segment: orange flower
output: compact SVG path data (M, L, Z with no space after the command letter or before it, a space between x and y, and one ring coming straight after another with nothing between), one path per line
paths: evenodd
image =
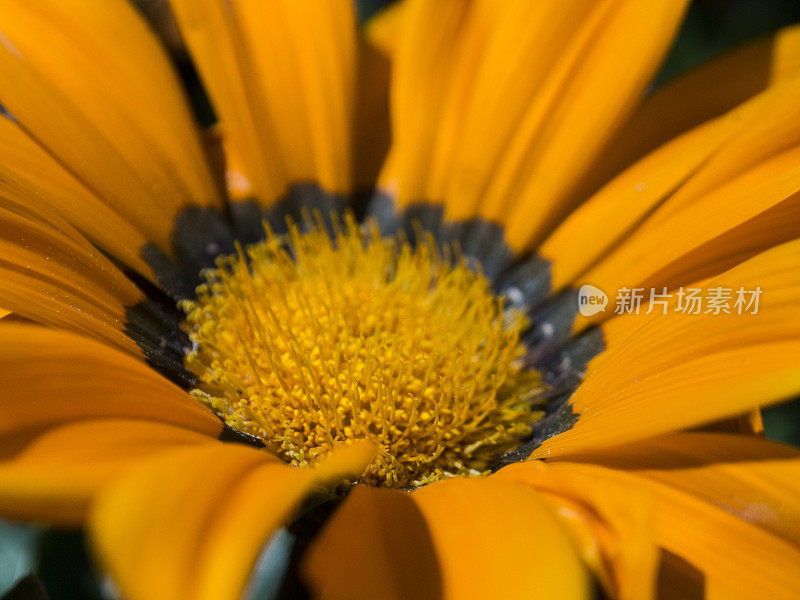
M713 61L645 97L646 88L686 9L683 1L404 0L359 30L350 0L172 0L174 16L219 120L213 139L198 128L167 56L138 13L125 1L6 0L0 6L0 231L0 306L28 323L0 321L1 436L0 511L4 517L88 528L98 562L128 599L233 599L243 596L253 565L272 535L286 524L308 521L320 496L338 507L294 558L308 588L324 598L590 598L598 585L609 598L635 599L704 592L709 596L791 598L800 586L800 452L760 439L760 409L800 392L800 30L790 28ZM578 312L583 287L608 296L606 310ZM685 310L686 289L726 309ZM636 310L619 310L632 290L658 290ZM759 290L759 306L735 304L739 290Z

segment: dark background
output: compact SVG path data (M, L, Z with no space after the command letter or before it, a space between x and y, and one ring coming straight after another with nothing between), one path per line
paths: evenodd
M697 64L741 42L767 33L785 25L800 22L800 0L694 0L675 44L656 80L656 85L664 82ZM11 588L18 579L34 570L47 585L50 595L54 599L101 598L102 583L92 572L88 564L81 535L77 532L54 532L35 527L18 526L0 521L0 594ZM800 446L800 400L763 411L767 437ZM386 4L389 0L356 0L361 8L361 14L365 19ZM160 0L133 0L140 2L150 14L158 28L163 14L159 8ZM23 594L14 598L42 598L33 594ZM276 574L262 573L264 579Z

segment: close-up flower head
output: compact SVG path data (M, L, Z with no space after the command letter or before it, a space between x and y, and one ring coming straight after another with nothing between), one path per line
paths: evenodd
M758 3L663 0L231 0L0 0L0 539L0 595L12 599L236 600L699 599L800 598L800 448L800 437L772 433L800 418L793 405L762 411L800 396L800 27L796 7L779 20L744 13ZM751 21L767 24L747 35L722 35ZM700 27L711 41L693 51Z

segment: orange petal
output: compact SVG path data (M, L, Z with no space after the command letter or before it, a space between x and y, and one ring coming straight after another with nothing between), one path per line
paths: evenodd
M693 286L701 297L710 298L713 290L730 290L729 313L716 314L704 304L696 315L678 310L679 295L673 294L666 305L643 306L638 313L615 317L602 325L606 350L590 361L583 382L570 400L580 417L572 430L548 440L537 452L539 456L572 452L575 448L605 447L739 415L749 410L788 398L798 386L792 375L800 364L800 358L794 349L800 336L800 313L796 310L800 297L800 239L766 251L710 281ZM757 310L735 305L740 290L761 290ZM745 302L750 300L749 293L744 293Z
M391 88L392 116L392 140L391 157L384 166L380 178L380 185L398 193L398 201L402 205L424 198L423 191L427 170L423 156L429 155L441 110L442 98L446 90L451 70L452 55L470 7L468 2L438 3L420 0L404 2L403 14L394 45Z
M443 578L444 597L456 599L482 597L519 598L529 597L586 598L590 595L589 581L571 540L553 512L538 494L514 483L491 478L479 480L456 478L435 483L417 490L412 497L427 522Z
M0 167L2 173L0 206L8 207L15 205L41 216L48 211L54 212L81 231L90 240L119 261L146 276L151 275L149 268L138 254L147 242L144 234L95 195L51 156L16 123L6 118L0 118L0 152L3 158Z
M573 211L543 244L538 253L552 263L553 289L560 289L568 285L621 241L703 164L714 151L730 136L735 124L733 119L720 119L697 128L671 141L636 163L605 186L590 199Z
M485 202L490 203L495 195L505 197L505 202L488 217L497 216L506 224L506 237L512 248L531 248L538 244L555 224L574 207L566 201L572 188L634 108L641 97L673 40L688 3L679 1L664 0L645 4L634 1L616 2L604 21L592 36L557 94L545 118L531 111L511 141L492 184L487 191Z
M560 201L581 170L631 110L669 44L684 9L683 2L660 2L644 10L640 3L532 2L527 1L451 3L443 11L441 3L412 0L405 5L398 39L393 51L393 147L379 182L382 187L395 194L401 207L422 200L443 203L450 220L479 216L504 223L511 246L518 250L538 238L556 216L569 208Z
M800 545L800 450L754 437L716 433L676 433L605 450L589 451L570 457L571 461L587 462L626 471L655 480L703 499L796 545Z
M589 592L587 578L570 540L552 512L538 495L522 487L493 479L477 480L458 478L441 481L418 490L411 496L427 522L442 573L445 598L499 597L512 598L528 595L561 598L586 598ZM475 577L475 569L480 569L481 577ZM508 573L515 573L515 577L508 577Z
M699 170L596 266L579 279L590 284L611 292L623 286L678 286L716 275L758 252L796 237L799 226L797 205L800 197L800 172L796 166L800 148L800 78L771 90L744 106L738 116L744 120L734 136L718 149Z
M0 13L3 41L0 51L0 70L6 83L3 104L27 132L86 185L163 249L168 250L173 216L187 204L209 205L220 201L181 87L159 42L133 6L121 0L111 0L95 7L79 1L44 0L35 4L16 0L3 3Z
M389 57L396 51L398 36L402 30L402 20L407 11L408 1L402 0L387 4L367 21L364 27L364 35L371 45Z
M732 433L764 437L765 433L761 410L755 409L739 416L710 423L697 428L697 431L725 433Z
M442 596L442 583L436 554L424 518L408 493L400 491L367 487L359 485L351 492L344 505L337 510L307 552L303 569L310 583L319 596L333 600L370 600L377 598L388 600L402 600L408 598L423 600L439 600Z
M666 306L651 304L647 297L638 313L617 315L602 325L604 342L607 351L614 350L631 338L639 330L645 328L695 326L701 321L705 327L727 328L729 337L723 341L730 344L740 333L744 333L761 323L771 323L776 326L775 322L764 315L777 315L775 319L781 319L780 312L790 312L800 299L800 275L796 267L800 259L800 238L780 245L765 251L732 268L715 278L686 286L684 293L688 295L691 289L699 290L697 296L708 297L711 290L719 288L737 290L742 286L746 291L761 288L763 298L759 298L758 314L750 314L747 321L733 317L740 317L733 292L729 308L733 314L691 314L691 310L684 314L683 308L688 309L688 302L681 303L677 291L668 297ZM690 353L699 354L706 350L696 351L697 345L709 342L698 335L683 345ZM597 366L606 359L607 354L598 356L592 365ZM698 312L705 313L707 306L701 306ZM715 316L715 322L706 321ZM761 338L769 339L768 333Z
M91 516L90 533L98 557L126 598L152 600L182 598L197 600L234 600L241 597L251 569L260 551L272 532L287 520L303 498L316 486L345 473L360 475L376 453L370 444L355 444L332 456L333 466L322 465L321 471L285 465L264 451L238 445L215 444L169 452L142 464L101 494Z
M707 121L724 113L766 89L791 79L800 73L800 27L792 26L780 30L770 36L745 44L703 63L659 88L647 98L605 148L574 195L578 199L587 197L602 184L658 146Z
M0 461L0 510L4 517L28 521L36 521L63 526L79 526L84 520L91 500L101 489L134 465L160 452L180 446L213 443L213 439L198 432L152 421L107 419L88 420L62 423L45 429L6 432L2 435L3 451Z
M645 490L627 487L623 489L617 482L594 477L583 479L567 469L555 469L541 461L527 461L502 469L491 477L506 481L517 481L535 488L548 502L577 541L583 559L592 569L608 596L622 600L636 600L652 598L657 576L658 555L653 524L655 506L652 494Z
M247 181L241 182L238 194L254 196L267 206L281 197L290 184L305 181L318 182L326 191L342 193L351 191L351 137L353 126L357 51L354 12L350 0L333 0L323 3L306 0L278 1L266 4L252 0L234 0L225 4L210 0L174 0L171 5L184 38L210 94L212 102Z
M672 363L668 354L660 360L653 352L647 358L640 358L644 347L650 348L659 341L657 335L649 339L644 335L640 345L631 346L633 353L621 352L611 356L603 368L591 373L570 399L579 417L571 429L545 441L531 456L540 457L568 455L594 448L601 448L634 441L739 414L754 407L765 406L790 398L800 390L800 342L778 338L773 341L754 342L729 349L718 349L705 355Z
M433 135L433 156L416 158L429 173L429 181L420 198L437 201L444 200L448 217L455 219L471 217L477 213L494 220L495 195L508 200L504 188L500 194L491 194L499 186L494 174L502 175L517 156L511 152L518 146L528 143L545 115L550 115L557 97L563 92L568 75L585 50L590 36L601 27L609 11L607 6L581 2L552 3L546 2L531 3L523 1L505 2L473 2L464 22L456 45L444 51L452 54L446 75L448 84L441 102L440 114ZM398 138L404 133L398 110ZM402 55L397 58L398 72L402 66Z
M0 304L24 317L55 327L63 327L90 335L139 356L139 349L123 332L125 325L125 307L137 304L142 298L141 292L114 264L97 250L49 206L8 196L0 200L0 282Z
M794 545L702 498L644 476L588 464L558 463L550 465L545 469L518 462L501 471L497 476L530 485L534 488L557 494L562 490L559 484L563 481L573 482L570 492L591 505L594 489L617 490L616 496L604 495L616 501L619 510L636 510L635 505L642 494L653 498L654 542L667 551L681 558L701 571L705 579L705 590L707 598L794 598L800 582L800 572L795 568L800 562L800 550Z
M74 334L46 329L37 326L10 323L0 326L0 378L3 382L3 401L0 407L0 433L45 427L80 419L99 418L117 418L150 419L187 428L215 437L221 432L222 424L211 412L176 386L164 379L143 362L99 342Z
M392 598L526 598L530 597L589 598L590 588L584 569L566 532L540 496L523 486L494 479L474 480L458 478L434 483L411 493L360 486L334 515L310 550L305 566L308 577L323 596L331 599Z

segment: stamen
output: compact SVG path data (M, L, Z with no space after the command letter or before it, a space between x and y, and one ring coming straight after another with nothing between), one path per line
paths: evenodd
M294 225L286 237L267 232L267 240L217 260L217 268L203 273L207 283L198 288L197 299L180 305L187 315L184 325L195 346L185 362L202 382L191 394L214 409L232 428L261 438L269 449L293 465L308 466L325 457L335 445L361 437L377 443L380 452L363 479L370 484L393 487L415 486L446 476L482 474L497 455L513 448L542 415L537 399L542 391L540 373L523 367L522 316L504 311L503 300L493 295L486 278L470 269L463 259L442 256L430 236L421 236L415 248L401 238L382 238L374 224L363 230L350 217L343 223L335 222L333 238L321 223L302 232Z

